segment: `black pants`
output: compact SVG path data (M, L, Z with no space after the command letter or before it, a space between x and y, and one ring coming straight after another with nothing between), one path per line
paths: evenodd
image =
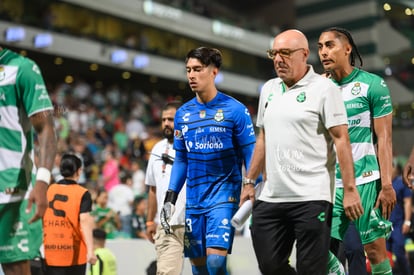
M86 273L86 264L82 264L84 265L78 265L61 267L57 266L46 266L46 275L85 275Z
M276 274L287 275L293 274L308 275L326 275L327 269L329 247L332 216L332 204L326 201L316 201L285 203L271 203L260 201L256 201L253 208L252 222L251 231L253 244L260 271L265 275L272 275ZM296 273L293 268L289 266L289 259L293 246L296 239L297 257Z

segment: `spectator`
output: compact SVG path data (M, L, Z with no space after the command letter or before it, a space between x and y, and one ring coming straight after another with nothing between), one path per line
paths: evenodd
M135 197L138 196L142 196L146 194L145 175L146 175L143 169L141 169L141 166L139 161L133 161L131 165L132 181L132 186L134 193Z
M134 201L133 207L132 224L132 237L135 238L147 239L148 238L146 232L146 219L147 201L145 197L137 197Z
M94 216L95 224L96 228L102 228L106 233L108 239L113 239L117 237L118 230L121 228L121 222L118 214L113 210L107 206L108 200L108 194L106 190L102 189L97 192L96 199L96 203L92 212L92 216Z
M108 193L113 187L119 184L119 175L120 171L118 166L118 162L115 156L115 152L113 151L112 146L107 146L107 147L104 153L104 157L105 161L102 170L103 182L103 186Z
M97 257L97 261L95 265L91 265L88 271L88 275L117 275L117 261L115 256L110 249L105 247L106 241L106 231L97 228L93 230L93 242L94 252Z
M118 213L121 221L121 227L120 232L123 236L130 237L132 232L131 227L131 219L132 209L134 198L134 193L132 189L132 179L129 174L125 174L121 179L121 183L113 187L108 193L108 206L112 209L117 213Z

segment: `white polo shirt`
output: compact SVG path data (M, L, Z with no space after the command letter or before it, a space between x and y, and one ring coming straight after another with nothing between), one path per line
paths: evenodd
M156 186L157 208L157 213L155 217L155 222L159 223L160 212L164 203L165 195L169 185L170 177L171 173L172 165L164 163L161 157L163 153L168 153L168 155L174 159L175 157L175 151L172 146L172 144L169 144L167 139L165 138L154 145L147 166L145 184L151 186ZM186 190L186 186L184 185L179 194L175 206L175 211L169 223L171 225L184 225L185 217L185 208Z
M335 179L334 178L336 158L333 140L327 130L334 126L347 124L346 112L339 88L330 80L319 75L314 72L312 66L308 66L308 73L297 83L288 90L280 78L272 79L266 82L262 89L259 102L257 126L265 130L266 171L267 181L259 199L268 202L292 202L318 200L333 201Z

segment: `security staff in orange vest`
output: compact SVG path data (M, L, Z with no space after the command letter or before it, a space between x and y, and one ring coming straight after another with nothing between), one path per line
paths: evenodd
M44 236L44 246L46 265L46 275L85 275L87 262L94 264L97 260L93 250L93 238L92 233L94 225L93 217L90 214L92 206L92 201L91 196L87 189L77 184L81 171L82 163L80 159L73 154L64 154L61 159L60 170L63 179L56 183L50 185L47 192L48 207L43 218Z

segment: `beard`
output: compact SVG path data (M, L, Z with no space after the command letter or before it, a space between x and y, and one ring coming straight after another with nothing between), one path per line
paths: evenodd
M163 136L169 140L170 141L172 141L174 136L174 132L173 129L172 129L169 127L165 127L163 130Z

